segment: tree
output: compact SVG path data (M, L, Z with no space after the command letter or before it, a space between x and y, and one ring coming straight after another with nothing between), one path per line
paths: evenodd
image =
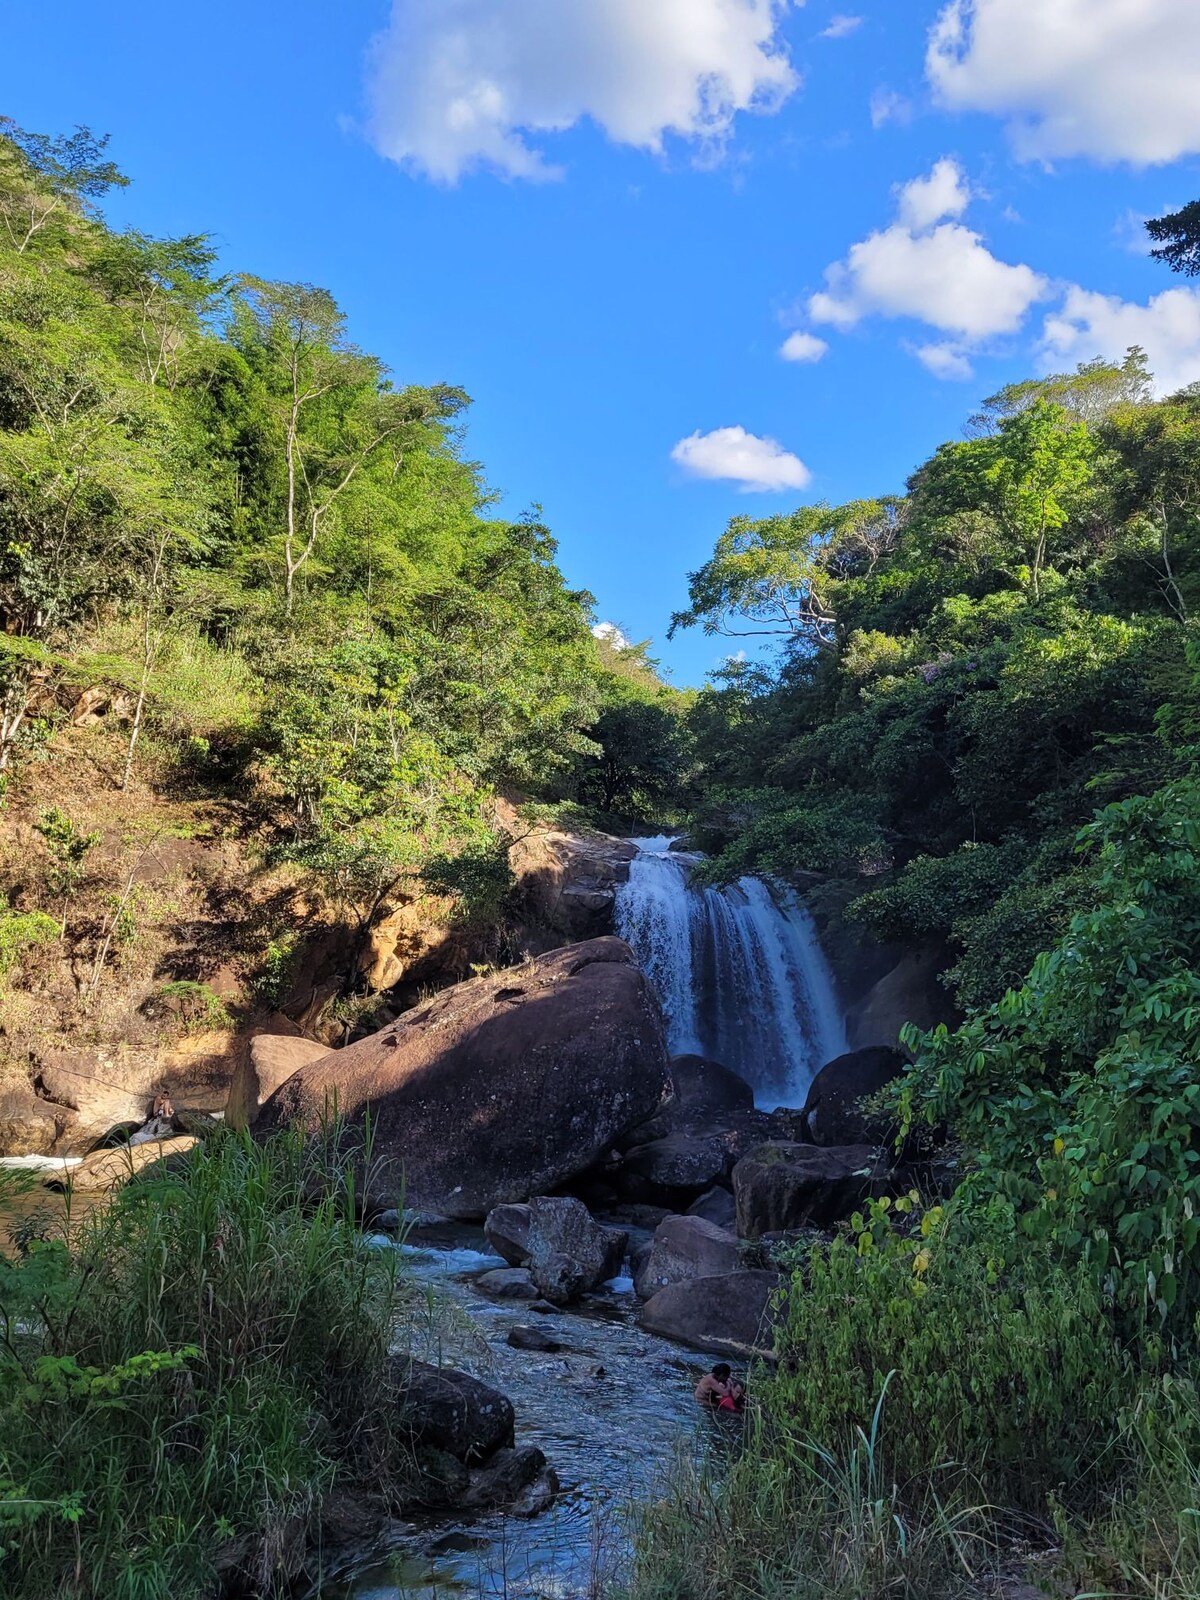
M686 730L677 714L663 704L623 693L604 709L588 734L598 748L596 755L582 761L579 782L581 797L595 802L604 813L656 820L677 801L688 747Z
M976 435L994 433L1002 423L1040 401L1058 406L1075 418L1093 427L1121 406L1143 405L1151 399L1152 385L1145 351L1137 345L1130 347L1123 362L1118 364L1099 358L1078 364L1076 372L1022 380L1007 385L984 401L980 410L968 419L967 432Z
M391 444L392 472L400 471L403 434L426 420L454 415L466 402L462 392L449 387L392 392L379 362L346 342L344 315L328 291L306 284L277 283L245 276L240 280L241 330L267 358L269 378L276 378L277 412L283 435L285 484L282 545L286 612L293 613L296 577L313 556L337 506L365 466L385 444Z
M1159 247L1151 251L1152 257L1185 276L1200 276L1200 199L1189 203L1177 211L1146 222L1146 230L1151 239L1157 242Z
M705 633L739 637L761 634L801 639L812 646L831 645L837 636L833 596L838 580L861 570L873 570L879 559L895 546L901 522L901 502L893 496L832 507L823 503L757 522L745 517L734 518L717 541L712 558L689 577L690 607L673 615L668 638L678 629L700 624Z
M109 141L107 136L98 138L82 125L71 136L56 136L27 132L8 117L0 117L0 214L10 245L19 255L25 252L35 237L64 209L78 212L112 188L126 186L129 181L103 153Z

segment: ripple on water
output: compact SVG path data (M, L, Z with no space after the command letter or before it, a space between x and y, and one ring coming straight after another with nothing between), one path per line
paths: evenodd
M651 1495L680 1448L690 1448L698 1435L692 1389L705 1362L643 1332L636 1323L631 1279L625 1273L604 1287L609 1291L575 1312L534 1313L527 1303L493 1302L474 1291L472 1277L503 1263L487 1249L480 1230L461 1225L413 1233L400 1247L416 1281L435 1285L452 1312L426 1335L438 1348L416 1347L414 1353L468 1369L508 1393L516 1409L518 1443L538 1445L559 1477L563 1489L552 1511L528 1522L493 1515L461 1522L439 1518L397 1524L389 1550L320 1589L321 1600L502 1600L582 1600L598 1591L601 1574L628 1549L627 1508ZM506 1343L511 1327L532 1321L564 1347L553 1355L517 1350Z

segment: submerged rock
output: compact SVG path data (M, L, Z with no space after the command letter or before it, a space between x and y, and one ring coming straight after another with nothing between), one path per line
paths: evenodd
M274 1093L262 1109L259 1128L264 1132L289 1123L316 1132L333 1107L352 1129L362 1126L369 1110L373 1140L370 1200L389 1205L403 1189L410 1205L458 1218L482 1218L492 1207L556 1187L593 1166L623 1130L651 1116L667 1086L667 1056L659 1010L627 944L606 937L552 952L524 966L462 983L411 1010L381 1032L305 1065Z
M531 1486L546 1469L546 1459L542 1451L535 1446L500 1449L485 1466L471 1473L469 1487L458 1503L465 1509L483 1509L512 1504L522 1492Z
M491 1298L497 1300L536 1300L539 1296L539 1290L533 1281L530 1272L525 1268L508 1267L484 1272L474 1280L476 1289Z
M518 1325L509 1330L506 1341L511 1348L541 1353L555 1354L564 1350L562 1343L550 1335L535 1327Z
M771 1302L781 1281L777 1273L760 1270L741 1270L729 1273L677 1282L660 1289L641 1308L641 1325L649 1331L705 1352L744 1357L771 1351Z

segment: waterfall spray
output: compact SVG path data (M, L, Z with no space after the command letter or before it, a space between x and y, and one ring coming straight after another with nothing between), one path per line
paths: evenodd
M841 1013L811 917L787 889L748 876L723 889L697 887L690 881L697 857L669 851L669 838L635 839L640 854L631 862L629 881L617 891L616 930L633 947L664 1009L672 1053L695 1052L723 1062L752 1083L759 1106L801 1105L816 1069L847 1048Z

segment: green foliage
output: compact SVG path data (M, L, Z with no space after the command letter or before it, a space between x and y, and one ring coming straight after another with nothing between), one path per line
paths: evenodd
M425 886L434 893L453 896L457 903L457 916L467 924L494 925L500 920L506 902L516 883L509 861L507 840L493 837L457 854L433 859L425 868L422 875Z
M1195 200L1174 212L1147 221L1145 230L1158 247L1151 251L1151 256L1165 264L1172 270L1187 276L1194 276L1200 273L1200 200Z
M1105 1294L1137 1322L1183 1338L1200 1310L1200 1152L1200 1086L1196 1073L1200 1044L1200 785L1189 777L1152 794L1110 805L1079 837L1093 859L1086 888L1092 909L1077 913L1060 942L1036 960L1026 982L959 1028L910 1038L919 1059L903 1090L908 1117L953 1122L971 1150L974 1169L966 1191L984 1203L1000 1195L1015 1207L1021 1232L1084 1262Z
M262 1144L228 1135L207 1141L178 1169L128 1184L110 1207L77 1223L68 1246L52 1236L27 1239L23 1255L0 1266L0 1584L14 1599L61 1591L96 1600L127 1593L174 1600L216 1592L215 1558L234 1535L267 1553L290 1517L304 1517L339 1474L386 1496L407 1470L388 1424L388 1353L402 1305L396 1253L370 1250L359 1233L349 1157L284 1136Z
M9 975L26 950L54 941L61 935L61 925L43 912L19 912L5 906L0 911L0 979Z
M142 1008L149 1015L161 1018L171 1018L183 1024L186 1032L228 1027L232 1020L228 1008L206 983L189 980L175 980L160 986Z

